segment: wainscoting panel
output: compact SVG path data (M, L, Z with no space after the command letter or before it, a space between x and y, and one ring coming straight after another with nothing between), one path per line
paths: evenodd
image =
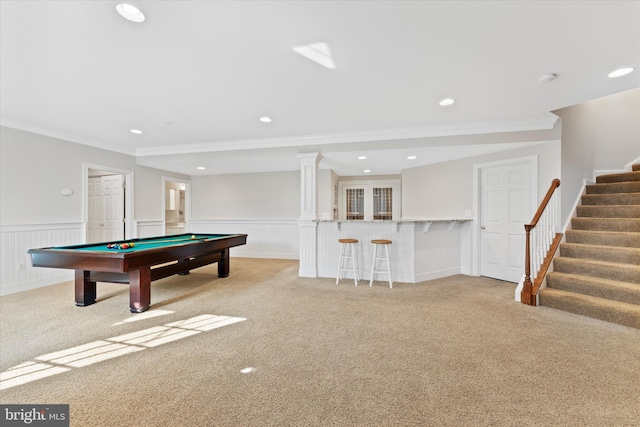
M165 235L164 221L158 220L151 221L136 221L136 238L143 238L161 236Z
M463 247L468 247L468 242L463 242L463 233L466 240L468 226L467 221L456 220L408 221L397 222L360 222L320 221L318 228L318 277L336 277L338 264L339 250L338 238L355 238L359 240L357 247L359 276L366 281L370 278L374 245L370 241L374 239L388 239L393 242L389 247L392 277L395 282L416 283L461 273L463 266ZM374 276L374 281L386 281L385 274ZM348 278L353 276L347 272Z
M461 232L462 222L434 222L428 227L422 227L417 225L415 231L415 251L414 255L415 271L415 278L416 282L420 282L453 275L461 273Z
M299 229L297 220L259 220L249 219L245 220L223 219L217 220L193 220L189 222L190 226L188 232L194 233L231 234L248 234L246 245L231 248L230 255L238 257L288 259L299 259Z
M387 239L393 242L389 247L391 270L393 281L414 283L413 248L413 223L383 222L352 222L320 221L318 229L318 277L336 277L338 265L340 244L337 239L344 238L354 238L359 240L357 247L358 272L361 279L369 280L371 271L374 246L370 241L374 239ZM374 281L387 281L385 274L378 274L374 277ZM353 278L352 273L347 273L346 278Z
M0 270L1 274L0 295L8 294L58 283L74 279L74 270L33 267L29 256L27 252L29 249L80 244L85 240L85 232L84 223L63 223L61 224L44 224L4 226L0 226Z

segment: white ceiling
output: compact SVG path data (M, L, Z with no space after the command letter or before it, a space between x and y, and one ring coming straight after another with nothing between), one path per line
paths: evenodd
M134 155L141 164L191 175L300 169L295 153L321 151L321 168L332 168L342 175L362 175L365 167L375 174L396 174L405 168L538 142L541 132L552 127L556 117L550 111L640 86L640 1L132 1L146 13L147 21L141 24L125 21L115 12L116 1L0 1L0 124ZM328 70L292 51L293 46L318 42L328 43L337 68ZM617 79L607 79L608 72L623 66L637 67L634 73ZM550 83L540 84L537 79L550 72L560 76ZM457 101L450 107L439 107L438 102L448 96ZM129 133L132 127L144 130L142 136ZM272 117L272 123L260 123L262 115ZM356 161L357 155L367 155L367 160Z

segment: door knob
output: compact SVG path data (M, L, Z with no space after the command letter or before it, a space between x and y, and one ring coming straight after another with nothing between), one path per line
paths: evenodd
M485 226L481 226L481 230L482 228L483 230L487 228Z

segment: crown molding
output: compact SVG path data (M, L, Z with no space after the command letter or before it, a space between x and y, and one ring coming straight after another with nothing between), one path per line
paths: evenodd
M450 136L543 130L552 129L558 118L555 114L548 113L543 116L525 119L420 127L374 130L370 131L296 136L292 137L222 141L205 143L149 147L135 149L115 144L111 144L95 138L81 136L58 129L47 129L10 120L6 118L1 119L0 126L6 127L90 146L97 148L139 157L162 155L189 154L205 152L228 151L298 146L327 145L345 143L395 140Z
M106 142L102 140L84 136L80 136L76 134L58 129L45 128L33 125L27 125L18 121L13 121L3 117L0 121L0 126L53 138L79 144L114 152L135 156L136 154L135 149L126 147L116 144Z
M508 121L499 121L457 125L449 125L392 129L347 133L312 135L278 138L224 141L198 144L190 144L136 149L136 155L140 157L157 155L188 154L203 152L228 151L248 149L258 149L295 146L324 145L344 143L408 139L449 136L510 132L545 130L552 129L558 117L550 113L541 117Z

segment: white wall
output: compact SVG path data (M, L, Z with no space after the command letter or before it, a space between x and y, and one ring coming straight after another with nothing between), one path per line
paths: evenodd
M192 219L197 220L224 219L278 219L291 220L300 218L301 187L300 171L217 175L197 176L192 176Z
M83 174L83 162L91 163L131 170L135 169L135 157L108 151L27 132L0 127L0 191L1 195L0 212L0 224L32 224L81 221L83 212L82 202ZM71 196L63 196L61 190L70 188L75 193Z
M600 170L609 171L623 170L626 165L640 157L640 89L635 89L554 111L562 120L562 170L561 183L562 191L562 213L563 223L571 216L573 205L580 195L584 181L593 179L594 171Z
M37 134L4 127L0 127L0 225L36 224L72 222L83 221L83 164L91 164L133 171L135 178L135 220L152 220L161 219L164 208L162 204L163 187L162 176L171 176L181 179L189 179L188 176L136 165L136 161L134 156L101 149ZM73 196L63 196L61 192L64 188L73 190Z
M189 177L155 169L137 166L133 156L92 147L50 137L0 126L0 294L15 292L71 279L73 273L67 270L32 268L26 251L31 248L66 245L82 243L85 235L83 190L85 186L83 182L84 172L87 164L98 165L113 169L133 171L135 188L134 220L140 225L162 219L164 208L162 201L164 191L162 175L183 179ZM62 195L63 188L73 190L71 197ZM159 234L155 228L153 234Z
M474 165L488 162L532 156L538 156L538 200L542 200L550 185L552 180L560 177L560 141L548 141L540 144L517 149L408 169L404 170L402 174L402 212L403 218L412 219L424 219L465 218L465 211L470 210L473 216L473 169Z

